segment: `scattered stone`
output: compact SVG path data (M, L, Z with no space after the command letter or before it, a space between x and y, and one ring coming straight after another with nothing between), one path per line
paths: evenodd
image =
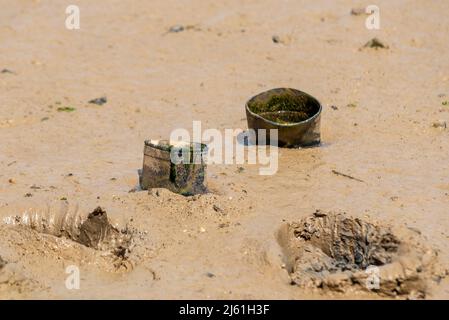
M203 227L200 227L199 231L202 233L205 233L206 231L207 230Z
M11 178L7 181L11 184L15 184L17 182L12 178Z
M67 197L61 197L60 200L63 201L67 201Z
M445 129L447 128L447 124L446 121L440 120L435 122L431 125L435 128L440 128Z
M438 94L438 96L439 98L443 98L447 96L445 95L447 94L442 93Z
M45 117L41 118L42 123L44 121L50 120L49 119L49 117Z
M283 44L286 45L290 44L292 40L291 36L287 35L285 36L273 35L272 38L273 43L279 44Z
M350 12L351 15L357 16L361 15L365 15L367 14L365 8L360 7L358 8L352 8Z
M93 104L100 105L100 106L106 103L107 103L107 97L103 96L105 97L102 97L90 100L89 102L88 100L88 103Z
M378 39L376 38L374 38L369 41L362 47L366 48L383 49L388 49L389 47L383 43Z
M0 255L0 271L7 263L5 260L4 261Z
M444 106L448 106L449 105L449 101L443 101L442 104Z
M30 186L30 189L35 189L33 190L41 189L41 187L34 184Z
M206 275L207 277L211 278L215 277L215 274L211 273L212 272L207 272Z
M31 197L34 196L30 193L27 193L23 196L26 197Z
M334 110L338 110L338 107L334 105L331 105L331 108Z
M177 33L181 32L185 30L185 27L182 25L173 25L175 26L170 27L168 31L170 33Z
M14 74L16 73L8 69L5 68L1 70L0 73L5 74Z
M237 173L242 173L245 169L242 167L238 167L237 169Z

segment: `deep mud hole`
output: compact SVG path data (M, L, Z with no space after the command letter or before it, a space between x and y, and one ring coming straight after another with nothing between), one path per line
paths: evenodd
M389 228L370 223L357 218L353 219L343 214L325 213L317 210L314 215L293 223L285 224L278 233L278 239L284 251L286 260L286 267L290 275L292 284L305 288L315 288L321 290L345 292L351 290L371 291L377 294L388 296L404 296L412 298L424 298L429 288L430 283L434 281L438 282L446 275L446 271L438 268L437 261L437 252L425 247L421 238L416 234L404 230L395 233Z
M117 271L121 269L128 270L132 269L132 265L128 260L130 250L133 244L133 232L127 228L120 230L111 224L105 211L100 207L98 207L86 216L79 212L78 206L70 206L67 204L63 204L58 208L51 205L45 208L31 208L25 211L20 215L10 216L3 219L3 223L12 226L10 227L26 228L45 234L67 239L73 241L90 248L101 251L113 257L113 263L114 267Z

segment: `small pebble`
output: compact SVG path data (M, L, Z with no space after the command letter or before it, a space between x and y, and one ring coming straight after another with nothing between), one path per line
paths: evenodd
M280 43L281 41L280 37L277 35L273 35L272 37L272 41L275 43Z
M106 103L107 103L107 97L101 97L99 98L93 99L88 102L89 103L91 104L102 105Z
M180 25L175 25L171 27L170 26L169 32L172 33L177 33L181 32L185 30L184 26Z
M352 8L350 14L353 15L357 16L361 15L366 14L366 12L365 8L359 7L361 8Z

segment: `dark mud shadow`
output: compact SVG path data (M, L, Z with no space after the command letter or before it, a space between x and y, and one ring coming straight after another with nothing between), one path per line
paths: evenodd
M260 140L255 133L250 130L247 130L242 132L237 135L237 142L241 145L248 146L265 145L269 146L267 145L278 147L285 147L284 145L280 145L275 141L271 141L269 138ZM329 145L328 143L324 143L320 142L312 145L304 146L290 146L286 148L291 149L305 149L323 147L328 147Z

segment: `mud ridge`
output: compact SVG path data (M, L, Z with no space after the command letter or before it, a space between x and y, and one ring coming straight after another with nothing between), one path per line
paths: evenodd
M120 230L116 227L112 225L108 218L106 211L99 207L95 209L86 216L81 213L77 205L69 205L65 203L59 206L49 205L44 208L30 208L24 211L21 215L9 216L3 218L3 223L10 226L17 227L26 227L41 233L68 239L93 249L108 252L121 259L127 259L129 253L132 246L132 232L127 228Z

